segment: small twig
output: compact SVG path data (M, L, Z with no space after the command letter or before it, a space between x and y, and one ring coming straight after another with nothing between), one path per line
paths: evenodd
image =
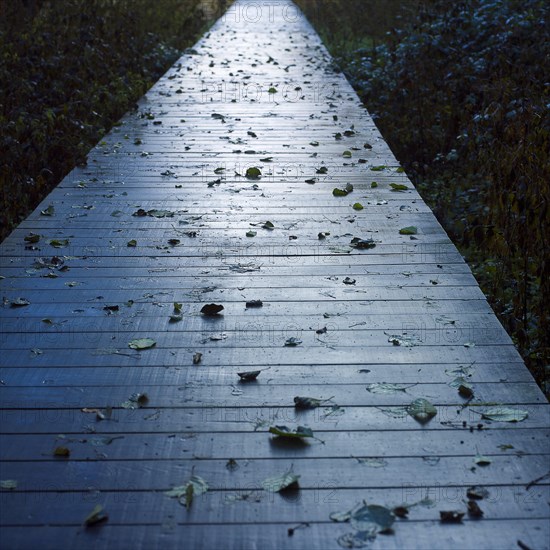
M523 550L531 550L531 548L529 547L524 543L520 540L518 538L517 543L518 547L522 549Z
M530 488L546 478L550 477L550 471L545 474L533 480L526 485L526 490L529 490Z
M287 532L288 534L288 536L293 536L294 532L298 529L311 526L310 525L310 524L306 522L304 522L292 527L288 528Z

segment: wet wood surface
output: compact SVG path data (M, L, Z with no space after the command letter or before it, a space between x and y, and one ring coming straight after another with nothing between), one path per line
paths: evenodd
M349 84L337 69L312 27L289 1L271 2L238 0L89 154L87 166L76 168L1 245L0 402L0 547L8 549L111 548L266 549L334 549L358 544L356 523L331 521L331 513L348 511L361 504L409 508L408 519L396 518L392 533L378 533L365 545L382 549L443 549L550 548L550 408L493 312L463 259L414 188ZM187 506L164 493L189 481L199 475L210 488ZM263 480L291 470L300 477L298 489L274 493L264 490ZM302 442L281 440L268 432L275 425L310 427L316 437ZM467 513L467 490L474 485L486 488L481 520ZM406 409L419 397L430 401L438 414L421 424ZM497 406L514 410L517 422L497 421L485 415ZM301 411L294 408L294 396L322 399L319 408ZM99 504L108 520L86 527L85 517ZM440 523L440 511L464 511L461 524ZM225 306L220 315L208 318L199 311L208 302ZM150 349L131 349L129 343L147 337L156 343ZM238 372L262 370L256 381L241 383ZM373 248L354 248L353 239L372 240ZM260 168L261 177L246 177L249 168ZM346 197L332 192L353 185ZM460 384L470 387L471 395L458 393ZM68 449L68 456L54 456L59 447ZM137 408L135 394L146 395Z

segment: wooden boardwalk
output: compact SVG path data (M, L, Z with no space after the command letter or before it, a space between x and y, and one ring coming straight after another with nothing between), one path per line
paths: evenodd
M408 519L396 518L392 534L379 534L364 543L372 548L541 549L550 547L549 407L463 260L407 178L344 77L336 71L318 36L289 1L239 2L150 91L90 153L87 166L75 169L1 246L1 340L0 549L334 549L360 543L357 533L369 527L357 514L347 522L331 521L332 512L346 512L360 504L409 507ZM477 485L489 493L477 502L485 515L480 520L466 513L461 524L440 523L440 511L467 511L467 491ZM294 443L268 433L276 425L311 427L316 438ZM265 479L291 471L300 476L298 489L274 493L263 489ZM429 399L438 412L429 422L419 423L405 409L417 398ZM512 408L518 422L497 421L482 417L498 406ZM295 395L327 400L313 410L295 410ZM85 527L84 518L99 504L109 520ZM208 302L225 306L221 316L207 317L199 312ZM267 369L254 382L240 383L237 372ZM145 337L156 341L151 349L133 350L128 343ZM375 248L353 248L353 239L374 240ZM191 475L209 484L203 495L200 482L187 489ZM164 493L183 486L181 502ZM346 197L332 194L349 184L354 188ZM245 177L249 168L260 168L261 178ZM400 234L401 228L416 226L417 235Z

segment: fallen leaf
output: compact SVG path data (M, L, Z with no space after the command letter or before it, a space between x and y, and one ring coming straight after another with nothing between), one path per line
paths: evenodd
M423 398L418 398L413 401L407 408L407 413L420 423L426 423L434 417L437 413L436 408L427 400Z
M147 406L149 400L147 394L143 393L134 393L125 401L120 406L126 409L133 410Z
M524 410L497 406L498 407L493 407L482 412L482 418L489 420L500 422L519 422L525 420L528 416L528 412Z
M212 304L207 304L203 306L200 312L204 315L213 317L219 315L221 311L225 310L223 305L211 303Z
M257 234L257 232L252 230L249 230L246 234L247 237L255 237Z
M202 495L208 491L208 485L204 479L199 476L193 475L185 485L175 487L170 490L165 492L164 494L169 497L178 499L179 503L187 508L191 507L194 497Z
M0 480L0 489L7 490L14 490L17 488L18 484L17 480L7 479L5 480Z
M441 523L461 523L463 518L465 514L459 511L440 511L440 519Z
M474 459L475 464L476 464L480 466L486 466L491 464L493 460L486 456L477 453Z
M346 549L370 547L375 540L377 535L370 531L359 531L351 533L347 533L338 537L337 542L341 547Z
M40 235L31 232L24 237L24 241L28 243L33 244L38 243L40 239Z
M49 205L48 207L40 212L41 215L46 216L53 216L55 212L55 209L53 205Z
M362 204L358 202L355 202L352 207L353 209L359 211L364 209L362 208L364 208Z
M229 471L234 471L238 469L240 467L239 466L236 460L232 458L230 458L227 462L225 466Z
M81 412L89 414L96 414L96 419L99 421L103 420L108 419L111 417L112 413L112 407L107 407L103 410L96 408L83 408L82 407Z
M246 308L259 308L263 307L263 302L260 300L251 300L246 302Z
M258 179L261 177L262 173L260 169L256 167L249 167L246 172L246 178L251 179Z
M299 426L294 430L291 429L286 426L273 426L269 428L269 433L279 437L293 439L315 438L313 432L310 428Z
M62 446L57 446L54 450L53 454L55 455L53 456L64 457L69 457L71 452L69 448Z
M388 335L388 342L392 343L395 346L412 347L418 344L418 340L414 336L396 335Z
M448 384L449 386L458 389L462 385L467 386L471 388L471 383L462 376L460 376L455 378L450 382Z
M156 345L156 341L150 338L141 338L132 340L128 343L128 347L132 349L139 350L143 350L152 348Z
M359 458L355 459L357 460L359 464L374 468L379 468L384 467L388 465L388 463L385 459L373 457L371 458Z
M404 235L416 235L418 232L418 230L416 226L409 226L407 227L402 228L399 230L399 234Z
M275 227L273 223L271 221L267 221L261 226L265 229L267 229L271 230Z
M330 513L329 517L332 521L337 522L347 522L351 518L352 510L347 510L349 511L339 511Z
M474 393L473 390L469 384L460 384L458 388L458 392L460 396L465 398L470 399L474 397Z
M298 396L294 397L295 408L304 410L316 408L329 401L330 401L334 398L332 397L325 399L319 399L310 397Z
M489 492L487 489L483 487L474 486L468 488L466 494L467 498L471 500L481 500L488 497L489 496Z
M478 504L475 500L470 500L467 503L468 516L475 518L482 518L484 514Z
M14 308L18 307L22 307L30 305L30 301L24 298L16 298L16 299L9 302L10 306L10 307Z
M152 209L147 211L143 209L139 209L131 215L133 216L140 217L146 217L146 216L158 218L174 217L175 213L171 211L165 210Z
M288 347L295 347L303 343L302 342L300 339L299 339L295 337L291 337L286 340L284 345Z
M68 246L69 244L69 239L51 239L49 242L50 245L55 248L63 248Z
M405 191L410 189L405 185L401 184L390 183L391 190L394 191Z
M387 383L374 383L368 385L366 389L369 392L375 394L395 394L400 392L405 393L407 389L413 386L412 384L407 385Z
M392 513L397 517L404 519L408 517L409 512L409 508L405 506L397 506L392 509Z
M293 536L296 530L307 527L308 527L311 525L307 522L303 522L299 524L289 528L288 527L287 532L288 536Z
M351 514L350 523L356 530L364 532L368 531L373 534L386 532L390 530L395 520L395 517L391 510L383 506L374 504L375 505L365 505L356 510Z
M202 353L198 352L196 352L193 356L193 364L196 365L200 364L202 359Z
M377 246L373 239L363 239L356 237L355 237L351 240L350 245L353 247L360 250L365 249L371 249Z
M127 247L136 247L137 245L137 240L133 239L127 242Z
M88 527L90 527L106 521L108 520L108 515L104 511L102 506L98 504L94 508L86 517L84 520L84 524Z
M279 492L284 490L298 487L298 483L300 476L293 473L291 469L289 471L278 476L269 477L262 481L262 486L266 491L271 492Z
M255 371L249 371L237 373L237 374L240 378L241 381L246 382L252 381L256 380L259 375L262 371L263 370L259 370Z

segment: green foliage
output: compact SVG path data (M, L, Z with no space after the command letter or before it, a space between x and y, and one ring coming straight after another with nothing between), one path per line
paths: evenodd
M469 262L485 293L539 382L544 386L544 369L549 363L550 305L550 268L548 254L550 179L550 120L549 116L550 32L548 3L541 0L479 0L386 3L386 9L393 13L395 25L386 26L385 42L375 47L359 47L368 42L369 20L377 19L375 3L372 10L345 9L340 1L322 1L318 4L330 11L333 20L329 24L320 16L315 18L326 41L376 120L383 134L421 193ZM347 32L330 35L330 26L359 29L364 22L366 30L350 42ZM418 8L403 19L398 17L416 4ZM381 32L379 28L372 36L379 39Z
M210 9L215 3L209 2L207 14L197 0L27 0L0 0L0 80L2 84L0 91L0 186L1 192L0 239L4 238L75 165L86 163L86 153L100 138L169 67L181 55L181 50L194 42L205 28L208 18L219 14ZM218 0L218 9L223 9L224 0Z
M334 54L343 54L361 47L371 47L386 40L387 34L392 32L397 27L401 27L409 17L410 13L415 10L418 4L430 0L295 0Z

